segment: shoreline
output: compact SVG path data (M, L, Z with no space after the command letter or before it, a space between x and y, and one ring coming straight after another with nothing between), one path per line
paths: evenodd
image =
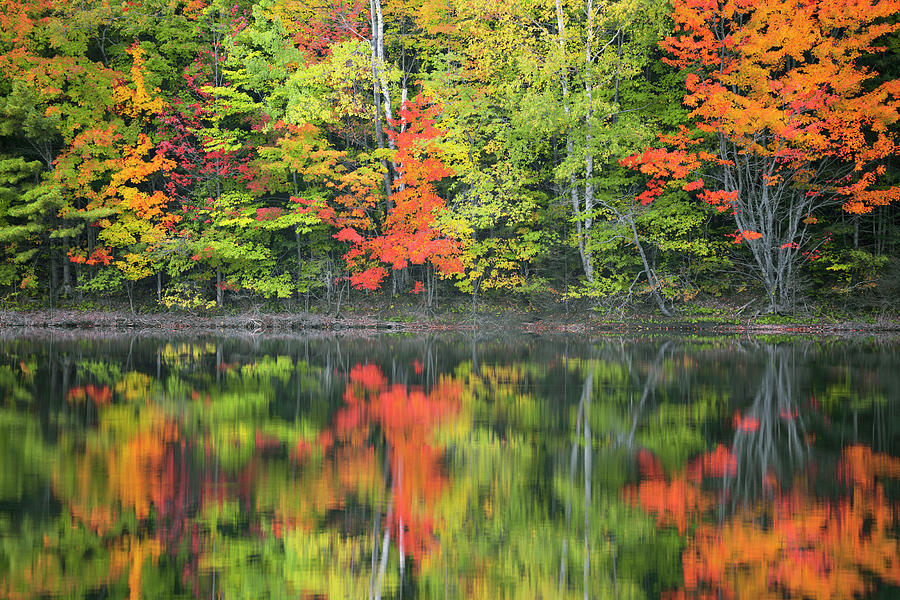
M24 335L37 331L94 332L119 331L178 334L216 334L225 333L256 334L391 333L467 332L474 330L503 330L513 333L540 335L574 333L603 335L641 332L659 334L671 333L750 334L850 335L861 334L900 335L900 317L870 318L866 321L851 318L828 321L799 317L763 317L741 319L734 315L663 317L652 315L633 315L612 319L589 313L535 313L525 310L510 310L476 313L440 312L430 316L417 311L399 316L384 316L372 311L336 316L299 312L266 312L252 311L231 315L198 315L180 312L137 314L122 310L80 310L64 308L21 311L0 310L0 331Z

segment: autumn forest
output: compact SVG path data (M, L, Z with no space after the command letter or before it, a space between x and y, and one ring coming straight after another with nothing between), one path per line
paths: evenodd
M786 313L821 302L885 311L900 291L898 152L900 109L900 4L895 0L369 0L125 0L0 0L0 294L5 304L74 302L104 298L159 308L212 309L250 301L331 310L350 296L419 298L428 307L448 297L519 298L548 304L580 298L598 306L642 305L666 315L700 298L731 298L762 313Z

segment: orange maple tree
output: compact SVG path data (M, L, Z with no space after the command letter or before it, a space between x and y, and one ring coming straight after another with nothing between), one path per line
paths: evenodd
M789 305L796 265L816 256L810 248L823 242L810 235L806 225L815 222L814 212L839 201L847 212L864 213L900 198L900 186L879 186L878 178L886 173L886 162L900 150L891 128L900 118L900 80L883 81L877 72L863 64L864 58L883 51L880 40L900 27L891 17L900 10L898 3L873 0L729 0L717 3L700 0L674 0L675 34L660 43L671 56L665 60L686 72L685 105L691 108L696 127L660 139L663 146L623 159L622 164L647 174L650 183L637 199L647 204L660 196L669 184L678 186L735 218L735 242L747 241L754 269L766 288L770 311Z
M441 113L441 105L420 95L399 109L399 117L393 124L400 131L387 131L397 149L393 160L400 170L380 227L372 217L379 200L376 190L379 180L377 170L365 169L354 175L349 173L344 176L342 188L348 191L337 198L338 209L331 207L320 208L317 217L339 228L334 239L352 244L344 258L353 272L349 281L358 289L371 291L378 289L388 274L385 264L398 271L411 264L427 266L442 274L460 273L463 269L460 258L462 247L459 241L440 225L439 216L446 211L445 201L437 193L436 184L446 177L453 175L453 171L442 162L436 141L443 132L436 125L436 117ZM425 286L418 281L413 292L423 291Z

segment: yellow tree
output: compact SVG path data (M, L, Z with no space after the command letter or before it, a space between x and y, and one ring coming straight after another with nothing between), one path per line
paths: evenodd
M160 90L148 90L144 80L144 56L140 46L134 45L127 51L133 58L129 82L123 78L114 83L112 92L116 119L107 124L88 129L77 136L68 150L60 156L56 172L61 184L75 196L82 198L83 209L72 204L61 211L63 218L92 224L100 229L95 238L88 238L86 247L69 251L70 261L78 263L114 265L128 282L129 299L133 282L152 275L155 271L149 250L168 236L181 217L169 211L170 198L160 190L153 189L152 177L174 169L174 162L157 150L151 136L151 120L163 109L163 102L157 95Z

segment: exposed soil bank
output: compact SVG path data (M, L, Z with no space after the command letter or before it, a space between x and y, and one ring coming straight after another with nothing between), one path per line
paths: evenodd
M454 311L429 316L420 311L408 311L387 315L365 310L337 317L310 313L267 313L255 311L232 315L198 315L178 312L138 314L120 310L102 311L85 311L70 309L46 310L0 311L0 328L9 333L26 334L28 330L119 330L190 333L328 332L379 331L413 332L418 331L465 331L473 329L501 329L509 332L538 333L633 333L638 331L781 334L795 333L806 334L900 333L900 316L884 316L842 320L838 319L767 317L748 319L726 314L683 316L669 319L651 315L633 315L618 319L605 318L586 311L577 313L536 313L525 310L498 310L474 314Z

